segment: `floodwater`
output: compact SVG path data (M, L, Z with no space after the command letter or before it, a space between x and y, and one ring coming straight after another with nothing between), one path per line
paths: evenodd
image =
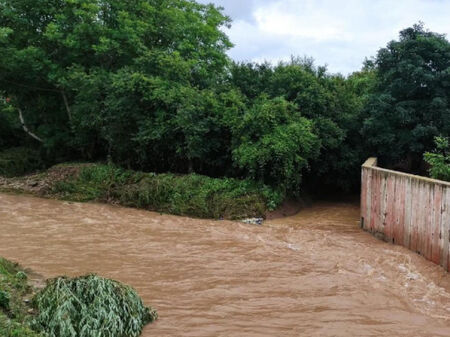
M136 288L146 304L155 306L161 318L154 324L148 325L143 332L143 337L190 336L399 336L450 336L450 274L406 249L381 242L358 228L359 206L351 203L323 203L302 211L296 216L271 221L260 227L240 223L191 219L99 204L81 204L4 194L0 194L0 255L18 262L49 278L64 274L77 275L92 272L127 283Z

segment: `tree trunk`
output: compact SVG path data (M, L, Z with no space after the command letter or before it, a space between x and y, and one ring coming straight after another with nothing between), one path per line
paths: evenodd
M72 121L72 116L70 106L69 106L67 97L64 91L61 91L62 96L64 101L65 106L69 120L70 121Z

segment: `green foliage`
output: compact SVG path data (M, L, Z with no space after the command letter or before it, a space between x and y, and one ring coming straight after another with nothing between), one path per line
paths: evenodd
M450 136L450 44L445 36L425 30L422 24L401 31L399 41L391 41L386 48L382 48L375 59L376 79L377 83L367 105L366 110L367 117L364 123L364 132L368 147L384 161L393 164L403 160L408 159L413 165L407 169L416 169L420 164L423 153L432 149L434 137L439 135Z
M5 177L18 176L23 175L30 172L44 168L45 164L43 159L39 151L32 148L24 147L19 147L15 148L10 148L6 150L0 152L0 176L7 176Z
M431 177L437 179L448 181L450 182L450 143L448 138L440 137L436 137L435 140L436 148L435 152L428 152L424 154L424 159L430 166L429 172Z
M63 177L64 179L56 181L53 187L53 192L59 195L64 199L76 201L106 200L108 197L111 190L114 186L121 185L133 182L140 177L140 174L118 168L112 165L98 165L94 164L82 165L73 164L72 166L78 169L79 173L74 176Z
M26 324L21 323L16 320L11 319L4 315L0 313L0 336L5 337L46 337L41 334L33 330Z
M196 93L219 82L224 76L228 58L224 52L232 46L227 37L220 28L229 24L229 18L213 5L202 5L190 0L141 0L129 2L118 0L99 1L95 0L62 1L44 0L37 2L30 0L0 0L0 92L11 98L10 104L14 111L21 108L29 128L44 140L45 147L55 156L72 158L77 155L89 159L110 155L119 162L132 161L124 158L123 153L129 154L134 144L133 140L145 125L162 113L171 120L177 117L170 114L179 107L174 103L170 106L167 101L174 94L173 89ZM190 140L180 140L183 146ZM127 150L120 145L123 140Z
M308 160L318 155L318 138L312 132L312 123L298 114L294 105L281 98L270 100L262 96L235 127L233 134L238 143L233 151L233 159L238 167L245 170L248 176L263 183L274 184L284 190L296 190L300 187L302 169L308 165Z
M18 266L18 265L0 257L0 336L5 337L40 337L41 335L31 330L29 325L31 318L27 311L29 310L23 301L24 296L29 295L30 289L27 283L27 279L26 275Z
M266 186L258 184L248 180L239 180L230 178L218 179L194 174L188 175L161 174L143 173L122 169L109 165L89 165L81 168L79 175L56 182L53 188L53 193L65 199L78 201L101 200L112 200L126 206L131 206L173 214L184 215L206 218L239 218L257 216L263 216L266 210L275 208L282 200L283 195Z
M225 52L233 46L222 28L230 26L230 20L219 8L189 0L139 0L128 2L117 0L41 0L0 0L0 150L19 146L36 147L37 141L24 132L17 113L21 109L27 128L44 140L41 152L51 162L76 161L107 161L124 168L151 172L251 179L293 195L306 188L316 191L324 188L351 191L359 187L360 164L369 156L378 156L383 163L414 170L421 168L423 152L432 150L434 136L450 137L450 44L445 36L425 30L421 24L401 31L399 41L393 41L379 51L375 59L366 61L362 70L347 77L328 73L325 67L315 66L313 59L292 57L290 61L276 64L232 63ZM80 200L106 197L113 188L114 180L103 177L97 186L93 179L81 180L76 183L64 181L57 187ZM0 170L25 172L20 166L34 166L26 161L13 168L9 161L0 165ZM181 206L176 212L185 213Z
M44 331L48 337L111 337L115 336L132 337L139 336L144 325L157 319L157 314L155 310L145 307L136 292L130 287L113 280L102 278L96 275L89 275L81 277L72 278L61 277L48 281L47 286L34 297L33 301L39 312L34 323L37 329Z
M0 257L0 311L2 308L12 317L23 318L24 306L21 299L23 295L27 294L29 290L27 283L27 279L17 265L10 262Z
M18 146L22 143L20 139L19 134L21 134L20 126L18 122L18 118L9 104L8 104L6 95L0 89L0 151L1 151L10 147Z
M233 64L231 82L238 87L254 108L260 98L256 98L262 93L270 99L282 98L291 104L291 110L297 111L293 118L299 119L302 115L303 124L308 123L306 119L311 120L311 131L318 139L310 154L305 157L309 170L294 169L296 173L290 170L276 172L277 179L268 179L269 183L278 184L280 180L286 179L291 181L290 188L294 191L298 191L298 184L303 173L305 177L304 184L315 190L324 186L346 190L350 190L358 186L360 165L364 160L363 142L360 133L363 120L361 114L367 94L373 80L372 72L366 71L353 75L346 79L338 75L329 75L324 67L315 67L311 59L292 58L291 62L282 62L275 66L268 64ZM299 153L301 147L295 147L282 156L284 161L289 161L288 157ZM253 158L252 166L257 167L258 163L257 158ZM235 142L239 143L241 139L236 137ZM297 182L291 180L294 174ZM271 163L267 169L272 170ZM266 149L263 145L261 151Z
M0 308L2 308L6 310L9 310L10 308L10 297L9 293L5 290L1 290L0 288Z
M268 208L273 208L281 202L281 196L268 188L249 181L242 181L234 179L216 179L198 175L177 176L172 174L161 174L159 175L148 175L136 184L126 185L115 189L112 194L122 205L144 208L172 214L187 215L204 218L223 218L232 219L263 216Z

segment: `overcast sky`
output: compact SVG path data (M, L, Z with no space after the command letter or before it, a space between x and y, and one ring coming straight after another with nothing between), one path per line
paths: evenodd
M228 54L237 61L269 61L288 60L291 55L300 56L312 56L318 65L328 65L329 71L347 74L360 69L365 57L374 56L379 48L385 46L387 42L398 37L398 31L420 21L424 22L427 29L450 36L450 0L197 0L203 3L212 3L225 7L225 13L233 19L231 30L227 30L227 34L235 46Z

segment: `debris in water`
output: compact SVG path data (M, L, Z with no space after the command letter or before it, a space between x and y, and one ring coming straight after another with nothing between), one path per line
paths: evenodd
M263 218L249 218L247 219L241 220L243 223L257 225L262 225L262 224L264 220Z

